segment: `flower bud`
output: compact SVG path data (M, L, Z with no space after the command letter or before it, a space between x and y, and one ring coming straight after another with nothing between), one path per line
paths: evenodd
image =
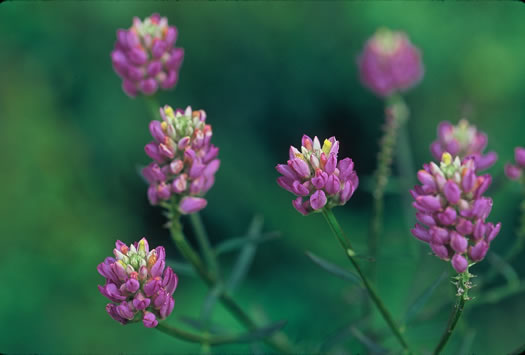
M444 260L451 260L451 264L458 273L466 272L469 261L481 261L484 257L491 242L499 232L501 224L494 225L485 221L492 209L492 199L482 196L492 181L490 175L476 176L474 168L474 158L468 158L460 161L459 157L452 158L451 154L444 152L439 166L434 163L424 165L424 169L418 173L418 178L422 185L414 187L411 193L415 201L413 205L417 210L416 216L419 222L411 232L418 239L429 244L433 252L440 258ZM439 129L439 135L443 136L448 134L450 127L445 125Z
M172 295L177 285L177 276L170 267L165 267L165 252L163 246L149 251L148 241L144 238L129 247L118 240L114 252L115 258L106 258L104 262L96 266L99 273L106 278L106 286L99 286L100 292L111 301L116 303L109 303L106 307L107 313L114 319L123 324L137 320L137 314L142 313L145 327L154 327L158 324L157 317L164 320L171 312L174 304ZM169 306L162 308L155 308L152 301L157 293L163 293L165 297L163 302Z
M178 71L182 63L184 55L183 49L174 47L177 35L176 27L169 26L165 17L157 21L158 14L154 14L143 21L136 17L133 20L133 24L129 30L119 29L117 33L117 38L114 49L111 54L112 63L116 73L123 79L123 90L128 96L133 97L140 93L147 95L152 95L158 90L159 86L163 89L170 89L175 85L178 77Z
M406 34L402 32L393 31L383 28L377 31L375 35L368 40L363 51L358 60L358 64L362 83L378 95L384 97L391 95L396 92L404 91L416 85L421 79L424 71L422 63L420 51L410 41Z
M350 198L358 187L359 181L354 169L354 164L349 157L338 161L337 156L339 148L339 143L334 137L324 140L322 147L318 137L311 138L303 134L301 150L291 146L289 152L289 159L287 164L279 164L274 168L283 176L277 177L277 183L286 190L299 197L291 202L299 213L306 215L315 211L319 211L325 207L331 208L337 205L344 205Z

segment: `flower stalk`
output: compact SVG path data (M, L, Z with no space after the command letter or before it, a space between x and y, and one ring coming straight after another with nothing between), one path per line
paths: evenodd
M411 353L409 346L401 332L399 327L374 289L361 269L354 257L355 253L350 242L344 233L335 216L330 208L324 208L322 212L330 228L335 236L338 240L345 251L345 253L361 278L365 287L373 301L376 305L384 319L402 346L407 352Z
M220 271L218 262L215 253L212 248L210 244L208 236L203 224L200 214L197 212L189 215L191 223L201 250L205 260L206 264L210 270L215 276L219 277Z
M447 327L433 353L435 355L439 354L443 349L447 343L455 328L462 314L466 301L470 300L468 293L469 289L472 288L472 284L470 280L474 275L470 274L468 268L465 272L458 274L455 278L456 282L452 282L457 286L457 292L456 296L458 297L457 301L454 306L454 309L450 317Z
M178 202L174 198L171 205L163 204L168 210L169 226L172 239L184 258L190 262L203 281L207 284L209 288L214 288L220 282L215 274L210 273L203 262L200 257L193 249L186 239L182 231L182 226L180 222L181 213L178 210ZM221 302L230 313L249 330L257 330L257 325L251 318L231 296L223 288L218 298ZM287 344L280 341L276 340L277 336L273 336L264 340L269 345L283 354L289 354L293 353L293 349Z
M384 191L391 173L391 167L393 159L393 155L396 148L396 142L399 131L408 119L409 113L408 109L401 96L397 95L393 95L387 101L385 110L386 116L386 121L384 127L384 134L381 140L377 168L374 174L376 182L373 194L373 215L371 223L369 243L369 252L372 258L377 257L377 249L379 236L382 232L384 201ZM406 143L403 147L403 158L411 157L409 147ZM410 165L412 163L406 162Z

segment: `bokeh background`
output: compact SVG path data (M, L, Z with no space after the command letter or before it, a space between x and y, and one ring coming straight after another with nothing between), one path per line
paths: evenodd
M282 238L260 245L246 279L235 291L235 298L263 324L286 319L285 333L306 352L318 351L320 343L335 353L365 353L371 351L349 329L353 327L393 350L399 347L374 310L370 323L359 320L368 312L359 288L322 270L304 255L307 250L347 268L347 261L320 215L302 217L291 207L291 195L277 186L275 164L286 160L289 144L299 145L302 133L324 137L338 135L343 156L353 157L362 184L349 204L334 211L359 251L365 255L371 206L371 184L383 119L383 102L360 85L355 60L367 37L382 26L406 31L423 53L426 74L420 85L405 95L411 110L407 137L416 167L431 159L428 148L440 120L458 121L463 115L489 134L489 150L496 150L501 158L490 171L500 182L488 192L495 200L490 220L503 222L503 230L491 246L495 253L504 254L516 237L520 196L518 186L501 178L504 163L512 158L514 145L525 145L525 5L520 3L348 2L261 3L213 2L96 2L0 3L0 234L2 239L0 309L0 352L105 353L200 352L199 345L185 343L138 324L122 327L105 313L106 300L96 289L103 281L95 266L111 253L116 238L129 243L147 235L152 245L165 244L172 259L180 258L169 239L160 209L148 205L145 185L137 173L137 165L149 163L142 147L149 141L150 110L143 99L130 99L120 90L121 81L113 72L109 55L118 28L129 28L133 16L144 17L158 11L180 30L177 45L185 48L185 57L176 89L157 95L160 103L206 110L222 162L214 188L208 194L209 204L202 214L213 243L245 234L254 215L264 216L264 231L279 231ZM417 296L450 268L410 235L412 212L400 208L407 193L397 193L398 179L394 178L386 199L385 226L381 239L381 254L376 264L378 289L390 310L401 323ZM502 354L518 347L525 340L525 300L522 293L469 308L444 353ZM449 282L444 279L406 331L408 339L421 353L434 348L447 322L454 294ZM197 318L208 291L198 279L181 272L175 308L169 322L182 324L183 317ZM213 312L213 322L233 333L243 329L219 306ZM259 350L246 345L229 345L211 351L244 353ZM487 260L472 269L480 281L493 265ZM236 262L236 253L220 256L226 272ZM524 253L511 266L525 279ZM490 286L495 287L506 282L499 276ZM483 290L475 287L473 295L481 298Z

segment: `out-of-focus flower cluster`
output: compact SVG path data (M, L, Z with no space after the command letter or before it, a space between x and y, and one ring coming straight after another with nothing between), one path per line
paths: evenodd
M439 161L443 153L447 152L454 156L458 156L462 159L469 157L474 158L477 171L482 171L492 166L497 161L497 154L492 152L482 155L483 151L487 145L488 139L486 134L478 130L474 125L470 125L467 120L463 119L455 126L446 121L439 123L437 131L437 140L432 143L430 147L431 152L434 158Z
M142 320L144 325L149 328L156 327L158 323L157 318L164 319L172 312L174 305L173 294L177 286L178 278L170 267L165 267L165 249L160 246L150 251L147 240L143 238L129 247L118 240L114 252L114 257L109 257L97 266L98 272L107 279L104 286L99 285L99 289L102 294L114 303L107 304L106 310L112 318L123 324Z
M361 81L376 94L383 97L391 95L397 92L404 91L412 87L418 83L423 76L424 70L419 49L413 45L405 33L381 28L366 43L363 51L358 60Z
M359 182L352 159L346 158L338 161L337 157L340 143L333 137L325 140L322 147L318 138L312 139L305 134L302 139L302 145L300 151L291 145L289 152L289 159L286 164L280 164L276 166L276 170L283 175L277 179L278 185L299 197L293 201L293 206L304 215L320 210L326 206L330 208L337 205L344 205L351 197L358 186Z
M505 173L508 178L512 180L516 180L520 178L523 174L523 170L525 169L525 148L521 147L515 147L515 164L506 163L505 168Z
M159 88L170 89L175 85L178 79L178 71L182 63L184 55L184 49L174 47L177 36L177 29L173 26L168 26L167 18L154 14L142 21L138 17L134 17L133 24L129 30L119 29L117 33L117 40L111 55L114 70L123 79L122 88L127 95L134 97L139 93L150 95L154 94Z
M202 196L211 188L215 180L215 174L221 162L217 159L219 149L210 143L212 136L212 126L206 123L206 115L203 110L193 111L189 105L185 111L178 109L174 112L170 106L166 105L160 111L163 121L152 121L149 127L154 140L145 146L145 153L155 161L143 169L142 173L150 184L148 191L148 197L151 204L156 206L162 200L166 201L176 195L179 211L184 214L192 213L204 208L208 202Z
M411 193L415 201L413 205L417 210L416 216L419 222L412 231L413 235L420 240L429 244L435 254L443 260L451 260L452 265L459 274L467 269L469 262L481 261L485 256L491 242L497 235L501 227L501 222L496 225L484 222L492 210L492 199L482 196L489 186L492 180L490 175L476 176L475 170L475 160L471 158L465 158L462 163L458 156L454 160L449 153L444 153L440 166L432 162L424 165L424 169L419 171L417 176L422 185L415 186Z

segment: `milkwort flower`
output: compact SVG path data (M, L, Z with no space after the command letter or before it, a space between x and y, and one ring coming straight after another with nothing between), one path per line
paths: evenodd
M154 94L159 88L166 89L172 88L178 80L178 72L183 60L184 54L184 49L174 47L177 36L177 29L173 26L169 26L166 17L162 17L158 14L154 14L142 21L138 17L134 17L132 26L129 30L119 29L117 33L117 40L111 55L114 70L123 80L122 87L127 96L134 97L139 93L150 95Z
M174 112L170 106L166 105L159 110L163 121L151 121L149 128L154 140L145 146L145 153L155 161L142 170L143 175L149 183L148 196L151 205L157 205L162 201L166 201L176 196L176 202L181 213L185 214L199 211L207 205L207 200L201 197L213 186L215 179L215 174L221 162L217 159L219 149L210 143L212 136L212 126L206 123L206 113L202 110L194 111L188 106L185 111L178 109Z
M515 147L515 159L516 165L508 163L505 166L505 173L508 178L512 180L516 180L520 178L523 174L523 170L525 169L525 148L521 147Z
M338 161L337 157L340 143L333 137L325 139L322 148L318 137L312 139L305 134L302 139L302 145L300 151L291 145L289 152L289 159L286 164L277 164L276 169L281 175L276 182L283 188L298 196L292 203L301 214L306 215L314 211L319 211L325 206L329 208L338 205L344 205L351 197L358 186L359 182L352 159L346 158Z
M423 76L424 70L419 49L413 45L405 33L381 28L366 42L364 49L358 60L361 82L382 98L398 92L407 90L417 84Z
M469 262L477 262L482 260L487 252L491 242L500 231L501 223L495 224L484 222L491 212L492 204L492 199L482 196L490 184L492 179L490 175L475 176L475 159L467 158L461 162L458 156L454 160L449 153L444 153L439 167L433 162L424 165L423 169L418 172L417 176L422 185L415 186L411 193L414 199L413 205L417 210L416 216L419 221L411 231L414 236L423 242L428 243L435 254L443 260L451 260L452 265L459 274L467 269Z
M448 152L453 156L457 156L461 159L468 157L473 157L476 163L476 170L481 171L489 168L497 161L497 154L494 152L490 152L483 156L482 154L488 142L488 137L484 132L478 131L474 125L470 125L467 120L463 119L455 126L447 121L441 122L438 126L437 133L438 137L430 146L431 153L435 159L439 161L444 152Z
M147 239L143 238L138 242L128 246L120 241L116 241L116 247L113 252L115 257L108 257L101 263L97 267L98 272L107 279L104 286L98 286L100 292L112 302L106 305L106 310L111 317L120 323L125 324L142 320L144 325L149 328L156 327L158 323L157 318L164 319L172 312L174 305L173 294L177 286L178 280L177 276L170 267L165 267L165 251L162 246L149 250Z

